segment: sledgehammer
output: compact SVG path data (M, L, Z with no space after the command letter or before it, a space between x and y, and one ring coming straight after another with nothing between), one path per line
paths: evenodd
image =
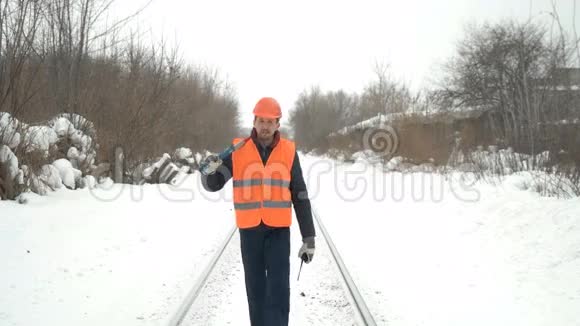
M222 160L233 153L235 151L243 146L247 141L251 139L251 137L247 137L239 142L231 145L223 151L218 154L218 157ZM205 171L205 170L209 165L209 163L202 163L199 168L199 170L203 175Z

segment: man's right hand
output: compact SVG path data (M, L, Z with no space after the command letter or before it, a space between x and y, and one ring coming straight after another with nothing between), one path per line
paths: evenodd
M220 166L221 166L223 162L222 161L217 154L211 154L204 159L203 159L200 165L201 167L200 172L204 175L210 175L215 173L219 167Z
M307 264L311 262L313 258L315 250L315 241L313 236L311 237L307 237L303 239L303 244L299 251L298 256L300 258Z

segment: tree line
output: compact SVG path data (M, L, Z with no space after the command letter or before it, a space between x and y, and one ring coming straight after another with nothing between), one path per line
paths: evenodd
M556 34L551 27L532 21L521 22L513 19L492 23L474 24L467 26L453 56L447 60L435 87L418 93L411 92L405 84L393 79L386 65L375 65L376 78L367 85L360 93L348 94L343 91L324 91L316 87L304 91L295 102L290 123L295 132L295 139L303 150L309 151L315 149L322 151L328 150L328 135L344 126L348 126L378 114L421 111L425 115L450 111L478 109L486 111L495 141L494 145L509 146L518 151L533 154L549 149L557 153L562 150L574 150L567 135L562 134L559 124L563 123L577 128L580 117L580 90L574 88L574 78L579 80L578 71L570 68L579 65L578 39L568 37L562 29Z
M136 161L154 157L181 146L186 146L194 150L217 149L221 144L229 142L238 132L238 101L234 90L216 69L186 64L175 46L165 40L145 41L140 32L129 29L129 23L140 11L111 23L107 23L114 0L0 0L0 112L7 112L19 120L36 125L60 113L77 113L92 121L98 133L99 153L100 160L107 160L117 146L123 147L127 159Z

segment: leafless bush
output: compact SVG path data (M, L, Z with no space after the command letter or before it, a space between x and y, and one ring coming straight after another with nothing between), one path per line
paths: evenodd
M558 170L545 173L535 171L532 175L532 177L526 186L534 191L544 196L550 197L567 198L580 197L580 175L576 168L565 171Z
M566 176L570 183L571 194L575 195L580 197L580 164L577 163L576 168L569 171Z
M449 169L445 172L457 170L470 173L475 179L498 185L502 183L508 175L523 173L529 177L524 187L526 189L531 189L543 196L561 197L568 198L580 195L580 175L578 162L567 162L547 152L540 154L535 157L519 153L515 153L511 150L498 150L492 146L488 152L480 150L467 153L464 159L457 163L453 169Z

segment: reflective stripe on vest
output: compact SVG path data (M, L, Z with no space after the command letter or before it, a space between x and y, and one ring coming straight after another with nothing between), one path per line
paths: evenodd
M289 187L290 185L290 181L283 180L279 179L264 179L264 184L270 185L272 186Z
M233 185L235 187L244 187L260 185L264 184L267 185L275 186L288 187L290 186L290 182L286 180L276 179L244 179L240 180L234 180Z
M267 225L277 227L289 227L292 221L290 183L291 169L295 153L295 144L290 141L282 138L273 149L265 165L262 160L254 142L250 141L232 154L234 205L236 216L236 222L239 228L248 228L256 226L262 221ZM240 139L236 139L232 142L237 143Z
M264 201L263 204L264 207L275 208L290 208L292 203L291 201Z
M249 186L260 185L262 184L262 180L260 179L244 179L242 180L234 180L233 182L233 186L236 187L245 187Z
M234 203L234 208L237 210L245 210L256 209L261 207L261 202L249 202L245 203Z

